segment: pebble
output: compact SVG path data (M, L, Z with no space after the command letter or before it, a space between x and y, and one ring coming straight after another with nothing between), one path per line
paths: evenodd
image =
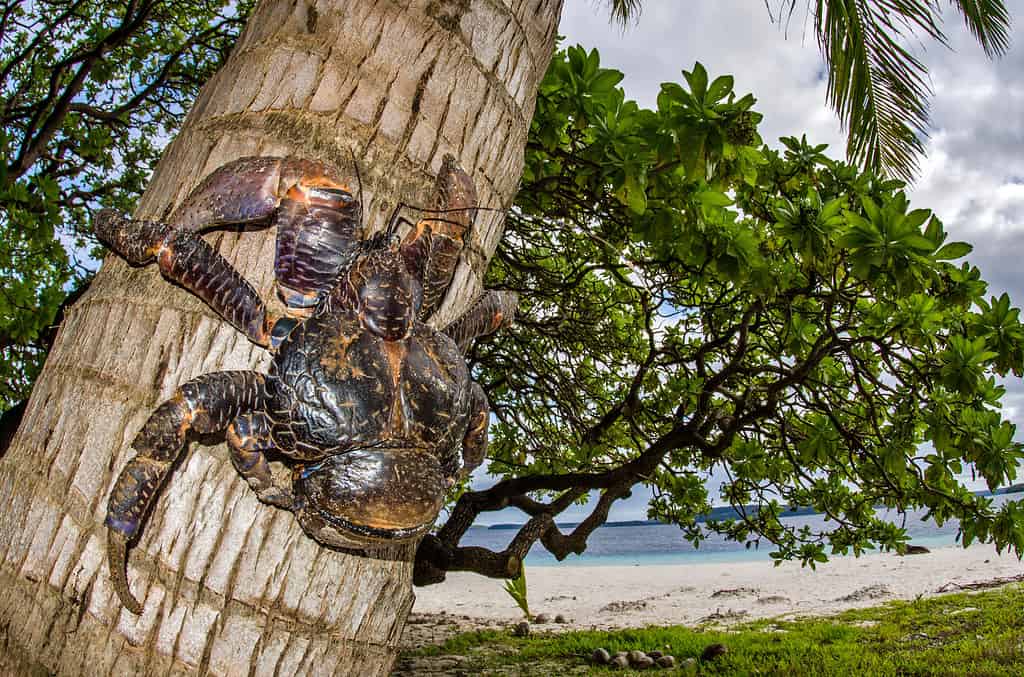
M592 655L592 659L595 663L599 664L604 665L608 664L611 660L611 656L607 650L603 648L599 648L594 651Z
M719 643L715 643L707 646L702 653L701 660L706 661L713 660L727 653L728 649L723 645Z
M568 623L568 619L562 614L557 614L554 619L554 622L558 624L564 624Z
M538 624L545 624L550 622L551 618L549 614L545 613L541 613L534 618L534 622Z
M512 631L513 636L518 637L527 637L530 632L530 624L526 621L522 621L515 625Z
M628 668L630 664L625 655L617 655L612 658L610 664L617 668Z
M628 652L628 660L631 665L636 665L642 658L647 660L647 655L642 651L637 650L633 650Z
M674 657L670 655L662 655L657 658L656 662L659 667L666 668L671 668L675 667L676 662Z
M663 652L656 650L648 651L647 654L651 659L657 660L663 656Z
M645 654L642 654L635 662L631 662L632 666L639 669L646 669L655 666L655 661Z

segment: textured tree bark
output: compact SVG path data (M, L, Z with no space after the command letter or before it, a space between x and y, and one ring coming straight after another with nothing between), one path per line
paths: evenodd
M111 256L85 296L69 312L0 471L0 674L129 674L387 674L412 600L410 547L361 556L324 549L304 535L290 514L262 505L231 467L223 445L194 445L169 480L130 558L129 581L146 608L141 618L122 610L108 580L102 519L112 481L133 453L128 445L149 414L178 384L212 370L268 367L270 357L210 312L200 301L160 278L155 266L133 269ZM168 214L201 178L220 165L244 155L297 155L330 162L354 179L353 156L359 167L366 224L379 229L398 202L425 205L443 154L452 152L475 179L484 206L509 206L516 187L537 86L552 52L561 0L266 0L258 6L228 63L205 87L178 136L165 153L136 214L154 219ZM480 278L501 234L501 215L482 212L439 320L450 318L480 290ZM234 230L206 236L270 300L274 232Z

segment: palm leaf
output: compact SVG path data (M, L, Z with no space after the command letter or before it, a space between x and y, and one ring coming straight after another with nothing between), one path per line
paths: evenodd
M504 589L513 599L523 612L526 619L531 621L532 617L528 605L525 566L522 565L519 576L515 579L506 579Z
M947 45L946 38L941 29L938 3L933 0L815 0L813 11L819 46L829 67L828 102L836 110L848 133L847 155L851 161L908 180L914 177L928 135L930 90L926 67L907 47L909 39L927 36ZM1009 17L1002 0L950 0L964 16L969 28L990 57L1004 53L1009 43Z
M827 93L829 104L835 109L848 132L847 153L850 161L909 179L917 168L929 122L928 98L931 92L925 80L926 68L905 46L906 35L916 28L935 38L943 37L936 23L931 3L921 0L816 0L815 27L823 56L830 66Z
M848 135L847 154L850 161L888 175L911 180L918 169L930 123L928 101L931 94L925 65L907 46L911 40L927 37L949 45L941 27L941 2L934 0L807 0L813 15L819 45L828 67L827 101L838 114ZM1010 18L1004 0L948 0L962 15L968 28L990 58L1004 54L1010 43ZM606 0L614 20L624 24L639 14L643 0ZM779 19L785 14L791 17L798 0L779 0ZM774 21L770 0L764 0Z
M613 20L624 25L631 19L635 19L639 15L642 3L642 0L607 0L611 10Z
M968 27L990 58L1005 54L1009 46L1010 20L1009 14L1002 0L951 0L951 4L955 4L963 16Z

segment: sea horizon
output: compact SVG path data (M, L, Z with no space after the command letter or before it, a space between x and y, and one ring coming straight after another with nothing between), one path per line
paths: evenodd
M537 542L524 561L527 566L638 566L732 562L769 560L774 547L768 542L749 546L726 539L718 534L711 534L696 548L683 538L682 532L675 525L636 520L604 524L590 535L587 548L582 555L570 555L560 562ZM940 526L925 518L925 510L907 512L904 526L912 544L932 549L959 546L959 523L952 520ZM515 534L514 525L475 526L468 531L460 545L485 547L493 551L502 551ZM817 530L827 527L828 518L820 513L799 512L782 518L783 523L799 527L806 525ZM999 493L992 496L996 505L1021 497L1022 491L1011 493ZM573 528L571 524L558 524L562 529ZM891 519L904 519L899 514ZM829 554L830 558L845 556Z

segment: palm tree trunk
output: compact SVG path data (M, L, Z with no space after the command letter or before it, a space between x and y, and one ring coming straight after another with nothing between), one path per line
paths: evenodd
M184 381L217 369L266 369L270 358L183 290L166 283L153 266L135 269L110 256L86 295L70 311L31 398L24 420L0 466L0 674L187 674L387 674L413 598L409 547L368 558L327 550L306 537L289 514L262 505L230 466L224 445L194 445L168 482L129 561L129 580L146 608L141 618L122 610L107 578L103 516L112 481L133 453L128 445L153 408ZM515 193L537 88L552 50L562 0L267 0L259 4L228 63L205 87L176 139L168 148L137 211L139 217L164 217L210 170L244 155L295 155L328 161L352 175L353 154L361 174L366 224L378 229L398 201L425 205L443 154L452 152L475 178L483 206L505 207ZM268 299L272 299L273 232L220 231L208 238ZM479 289L481 276L502 232L501 215L481 213L443 314L449 317Z

